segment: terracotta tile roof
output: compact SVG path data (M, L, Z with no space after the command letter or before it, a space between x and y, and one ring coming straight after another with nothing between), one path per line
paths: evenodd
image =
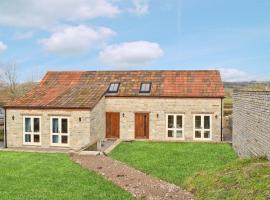
M11 99L12 98L0 96L0 107L3 107L6 103L7 105L7 101L8 103Z
M103 96L130 97L175 97L179 98L183 97L202 98L217 98L224 97L224 90L219 71L212 70L210 71L207 70L203 71L93 71L71 72L48 72L38 86L25 95L6 105L6 107L19 107L70 108L93 108L96 104ZM120 82L121 84L118 93L114 94L105 93L112 82ZM148 94L143 94L139 93L141 82L151 82L151 92Z

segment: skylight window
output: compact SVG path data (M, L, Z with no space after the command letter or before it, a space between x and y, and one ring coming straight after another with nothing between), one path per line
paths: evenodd
M141 83L140 92L141 93L150 93L151 87L151 83Z
M108 90L109 93L117 93L119 89L120 83L111 83Z

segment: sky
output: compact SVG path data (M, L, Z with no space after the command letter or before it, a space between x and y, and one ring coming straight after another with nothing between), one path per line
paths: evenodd
M143 69L150 70L154 69L159 70L195 70L216 69L220 70L224 81L249 81L254 80L261 81L270 80L270 0L265 0L131 0L0 0L0 63L16 63L19 81L40 80L48 70L138 70Z

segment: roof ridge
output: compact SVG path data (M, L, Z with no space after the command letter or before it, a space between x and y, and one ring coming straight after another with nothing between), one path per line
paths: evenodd
M48 73L76 73L93 72L219 72L219 70L215 70L209 69L207 70L78 70L65 70L61 71L59 70L52 70L46 72Z

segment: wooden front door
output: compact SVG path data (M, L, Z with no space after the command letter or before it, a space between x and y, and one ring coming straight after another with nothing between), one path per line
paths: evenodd
M135 113L135 138L138 139L148 139L149 137L149 113Z
M120 132L120 113L108 112L106 114L106 138L119 138Z

